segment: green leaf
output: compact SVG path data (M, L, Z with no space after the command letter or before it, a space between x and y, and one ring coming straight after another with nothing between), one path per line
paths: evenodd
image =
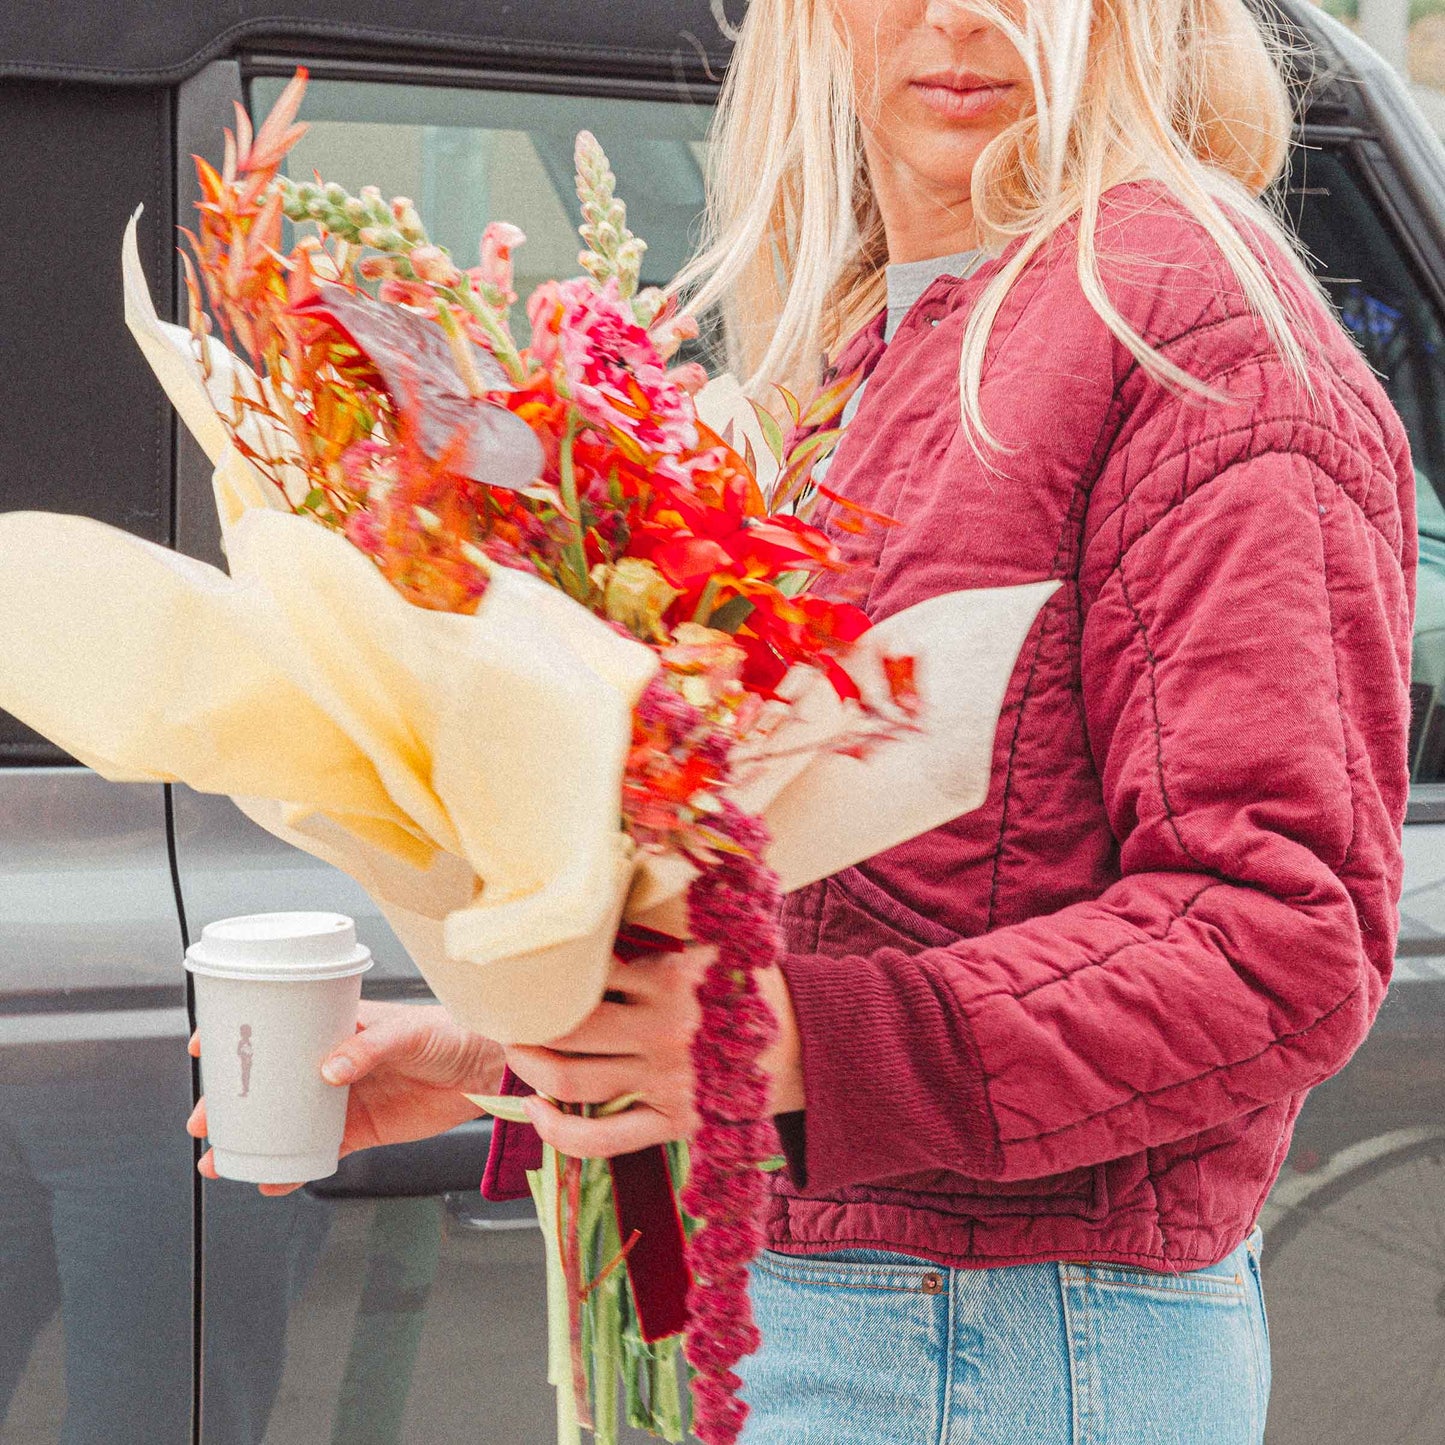
M705 585L691 620L697 623L702 623L712 615L714 602L722 584L719 578L711 577Z
M718 630L731 634L736 632L748 618L755 609L755 604L744 596L735 596L714 610L708 619L707 625Z
M791 467L831 449L837 443L843 432L841 428L816 431L796 445L788 457L788 465Z
M782 427L772 413L755 400L750 401L765 440L776 461L782 460L785 437Z
M801 595L807 588L813 580L813 575L805 571L793 571L780 574L774 584L784 596L791 598Z
M862 373L860 368L819 392L803 413L800 425L806 427L823 425L834 420L840 415L861 379Z
M463 1097L493 1116L513 1123L526 1124L531 1121L522 1107L522 1099L514 1096L491 1096L467 1094Z

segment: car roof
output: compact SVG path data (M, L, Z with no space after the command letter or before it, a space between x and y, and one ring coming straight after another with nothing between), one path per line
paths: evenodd
M60 4L0 4L0 78L62 81L83 85L172 86L195 74L212 60L271 49L291 54L401 63L431 59L534 72L689 81L720 79L749 0L404 0L191 0L179 5L160 5L153 0L60 0ZM1308 0L1246 0L1281 31L1308 113L1315 123L1358 124L1362 121L1357 74L1376 59Z
M0 5L0 76L104 84L168 84L180 81L216 58L277 43L328 53L390 59L464 56L471 62L516 63L590 73L655 75L725 65L730 46L730 19L740 19L747 0L465 0L187 0L182 4L158 4L153 0L60 0L60 4L14 3Z

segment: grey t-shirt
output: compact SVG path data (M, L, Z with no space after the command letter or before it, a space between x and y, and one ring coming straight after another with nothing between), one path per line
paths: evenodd
M885 340L891 341L906 314L936 279L945 275L964 277L971 275L985 259L986 253L979 248L941 257L906 263L891 264L886 269L887 293L887 317L885 327Z
M964 277L970 276L987 257L982 248L914 262L890 264L886 269L887 291L887 314L884 333L885 341L891 341L905 316L936 278L946 275ZM846 428L856 413L866 386L866 382L849 398L838 424ZM814 466L813 476L820 480L826 473L831 461L829 456Z

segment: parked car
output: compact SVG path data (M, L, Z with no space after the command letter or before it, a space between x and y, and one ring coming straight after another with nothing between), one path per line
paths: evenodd
M377 912L347 879L257 831L227 802L178 787L110 785L0 714L0 1445L284 1445L547 1441L554 1419L544 1369L540 1239L526 1208L485 1205L476 1194L487 1126L352 1158L334 1179L280 1201L233 1183L201 1184L181 1125L193 1092L182 947L206 920L247 911L304 906L350 912L378 958L369 996L424 1000L427 990ZM119 234L141 202L143 260L156 298L180 303L172 227L195 199L190 153L218 155L233 101L263 114L298 62L311 67L307 135L292 168L415 197L441 242L470 255L486 219L505 216L527 230L519 288L574 264L570 145L583 125L600 135L649 250L647 280L666 280L696 239L709 112L745 0L532 0L532 4L252 0L68 0L0 9L0 176L8 282L0 290L0 507L81 511L201 558L221 561L205 461L176 423L120 321ZM1279 198L1312 252L1348 327L1383 378L1410 431L1419 478L1421 549L1406 889L1396 978L1373 1035L1343 1074L1310 1097L1263 1221L1276 1370L1270 1445L1422 1445L1445 1437L1445 152L1391 72L1342 27L1301 0L1278 0L1302 87L1299 147Z

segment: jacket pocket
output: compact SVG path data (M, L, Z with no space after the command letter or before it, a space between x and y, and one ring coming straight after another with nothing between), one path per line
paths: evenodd
M1097 1223L1109 1214L1108 1165L1098 1164L1039 1179L1001 1181L979 1180L951 1172L937 1172L838 1192L839 1201L888 1204L983 1222L1002 1217L1069 1217Z

